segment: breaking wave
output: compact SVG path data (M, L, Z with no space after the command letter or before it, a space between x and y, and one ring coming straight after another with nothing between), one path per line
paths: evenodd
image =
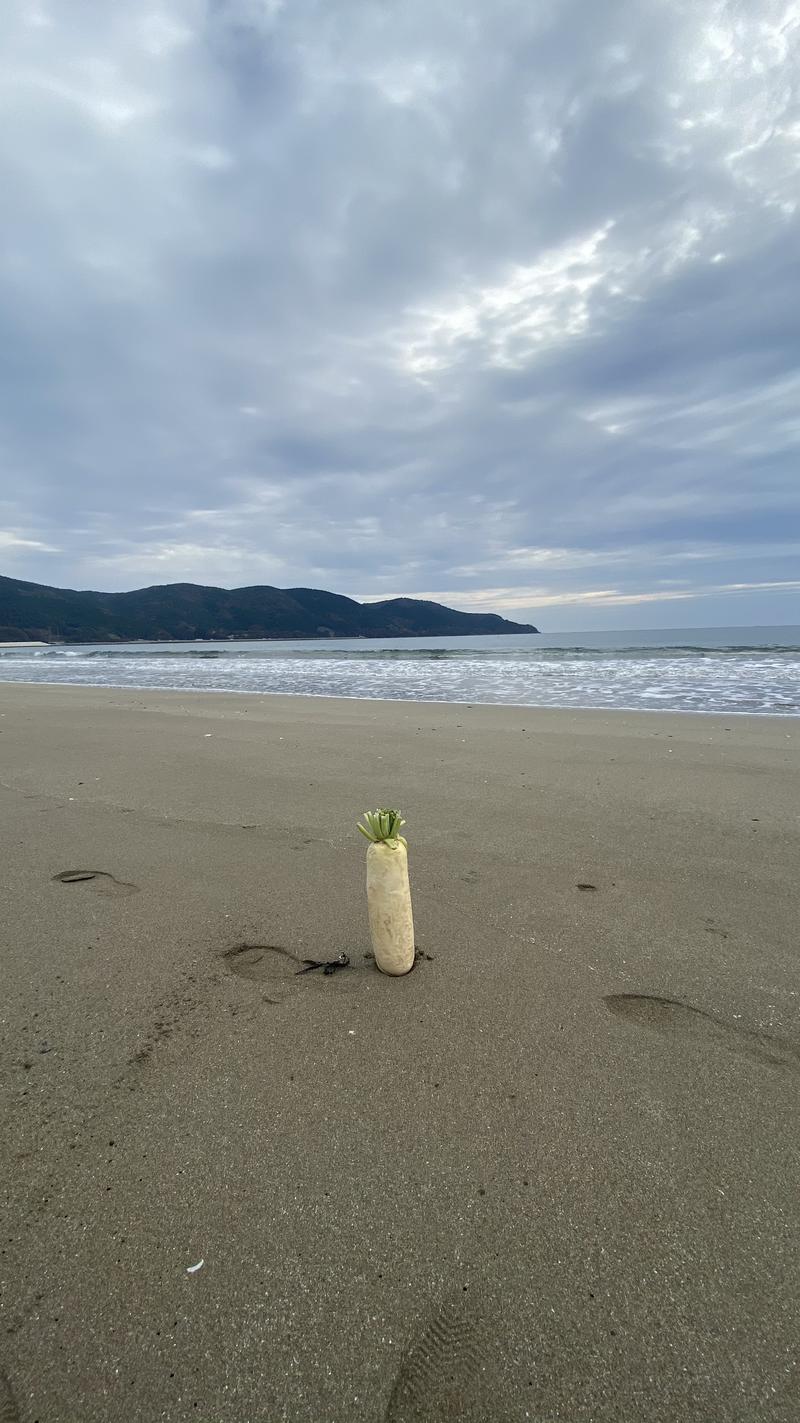
M190 691L257 693L505 705L800 715L800 629L765 629L763 641L748 641L745 629L723 630L693 643L688 630L675 630L659 644L659 634L597 635L594 647L591 636L554 646L534 637L496 637L389 644L357 641L94 645L90 646L7 647L0 650L0 681Z

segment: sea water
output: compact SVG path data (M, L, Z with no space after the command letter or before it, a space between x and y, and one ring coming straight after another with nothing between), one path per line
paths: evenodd
M800 715L800 626L779 626L480 637L295 641L244 641L73 645L0 650L0 681L113 687L294 694L356 698L557 707L647 709L726 713Z

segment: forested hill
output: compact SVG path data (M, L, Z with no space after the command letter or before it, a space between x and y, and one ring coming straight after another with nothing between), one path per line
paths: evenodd
M536 633L536 627L507 620L495 614L460 612L428 600L400 598L365 604L344 596L316 589L256 586L230 590L184 583L151 587L124 593L64 590L0 576L0 641L91 642L149 640L352 637L406 637Z

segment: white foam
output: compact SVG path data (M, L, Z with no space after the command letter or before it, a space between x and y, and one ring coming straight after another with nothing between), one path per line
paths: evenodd
M305 648L301 655L283 653L277 644L263 650L233 646L212 658L146 648L114 648L113 656L99 655L96 650L71 648L40 650L0 657L0 681L207 691L267 692L323 696L561 707L587 707L800 715L800 652L796 649L728 649L709 653L688 648L634 649L628 654L582 649L580 655L543 649L540 656L531 651L460 649L451 657L398 656L395 650L368 649L338 650Z

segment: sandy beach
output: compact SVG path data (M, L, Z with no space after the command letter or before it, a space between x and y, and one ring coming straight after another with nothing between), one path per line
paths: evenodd
M5 685L0 690L0 823L2 827L2 1248L0 1252L0 1418L28 1423L390 1423L446 1419L589 1423L793 1423L800 1415L800 763L797 719L583 712ZM386 980L370 963L358 814L379 803L400 806L406 817L420 963L406 980ZM351 966L332 976L295 974L304 960L347 952Z

